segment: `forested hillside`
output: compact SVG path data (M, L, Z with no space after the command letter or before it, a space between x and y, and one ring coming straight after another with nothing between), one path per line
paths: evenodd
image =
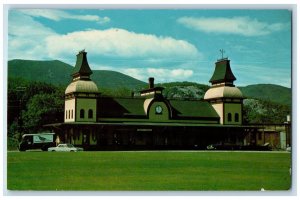
M8 76L14 78L21 78L30 81L37 81L49 83L58 86L60 85L66 87L70 83L72 79L71 75L73 67L70 65L57 60L49 61L43 61L21 60L12 60L8 62ZM100 88L114 88L125 87L129 89L141 88L146 84L141 81L119 72L107 70L93 70L93 75L92 73L91 78Z
M239 87L243 94L248 98L252 98L265 100L286 105L291 105L292 103L292 93L290 88L287 88L282 86L270 84L259 84L255 85L249 85L245 87Z

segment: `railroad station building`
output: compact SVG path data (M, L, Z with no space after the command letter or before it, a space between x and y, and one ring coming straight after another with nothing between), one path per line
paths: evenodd
M89 76L93 73L89 66L87 58L87 52L81 51L77 56L76 64L72 73L72 81L67 87L65 91L65 99L64 122L50 125L53 131L59 135L62 141L93 150L111 150L152 149L204 149L211 144L223 144L248 145L251 141L251 134L255 134L257 128L243 125L242 121L243 117L243 95L239 89L233 84L236 79L230 67L230 60L226 58L218 60L215 64L215 69L210 80L211 86L209 90L205 93L204 99L168 99L163 96L163 87L155 87L154 78L150 76L148 88L141 91L139 96L121 97L102 96L97 86Z

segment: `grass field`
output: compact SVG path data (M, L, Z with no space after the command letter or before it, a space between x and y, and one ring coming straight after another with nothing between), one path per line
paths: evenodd
M56 152L8 152L7 165L7 182L8 190L89 190L106 191L110 190L125 191L197 191L258 190L262 188L266 190L289 190L291 183L291 177L289 171L291 164L291 153L257 152L210 152L200 151L198 152L78 152L74 153Z

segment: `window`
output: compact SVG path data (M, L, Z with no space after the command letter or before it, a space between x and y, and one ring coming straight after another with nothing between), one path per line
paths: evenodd
M88 114L88 118L93 118L93 110L91 109L89 109Z
M237 113L235 113L235 122L239 122L239 114Z
M231 122L232 121L232 117L231 113L228 113L227 119L228 117L228 122Z
M71 119L73 119L73 108L71 111Z
M84 118L84 109L81 109L80 112L80 118Z
M67 120L67 110L65 111L66 115L65 117Z
M68 117L70 120L70 110L68 110Z

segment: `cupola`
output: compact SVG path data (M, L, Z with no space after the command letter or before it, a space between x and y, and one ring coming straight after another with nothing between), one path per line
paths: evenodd
M209 90L205 93L204 98L206 101L210 102L213 107L218 114L220 118L220 123L228 125L238 125L242 124L242 106L244 97L241 91L233 84L236 79L231 69L230 64L230 59L221 57L215 64L215 69L213 74L209 82L212 84Z
M72 78L73 76L73 81L80 79L81 80L90 80L90 75L93 73L89 66L87 59L87 51L86 53L84 49L77 54L77 58L75 68L73 69Z
M97 86L90 78L92 71L89 66L87 59L87 54L84 49L77 54L76 64L73 70L71 75L73 78L72 82L69 84L65 91L65 122L96 122L97 118L97 100L100 94Z
M87 59L87 51L86 53L84 49L77 54L77 57L76 64L72 72L72 76L73 78L72 83L69 84L65 91L65 94L74 93L74 92L81 93L99 93L98 88L96 84L90 79L90 75L93 73L89 66Z
M211 99L226 98L230 98L243 99L243 96L241 92L238 88L234 86L234 82L236 79L231 69L230 64L230 60L227 59L229 58L223 58L218 60L215 64L215 69L213 74L210 80L209 81L212 85L210 89L205 93L204 98L204 99L208 100Z
M213 74L209 82L213 85L219 84L232 85L233 85L233 83L236 79L234 75L231 70L230 64L230 60L227 59L229 58L221 58L223 59L219 59L215 64L215 69Z

